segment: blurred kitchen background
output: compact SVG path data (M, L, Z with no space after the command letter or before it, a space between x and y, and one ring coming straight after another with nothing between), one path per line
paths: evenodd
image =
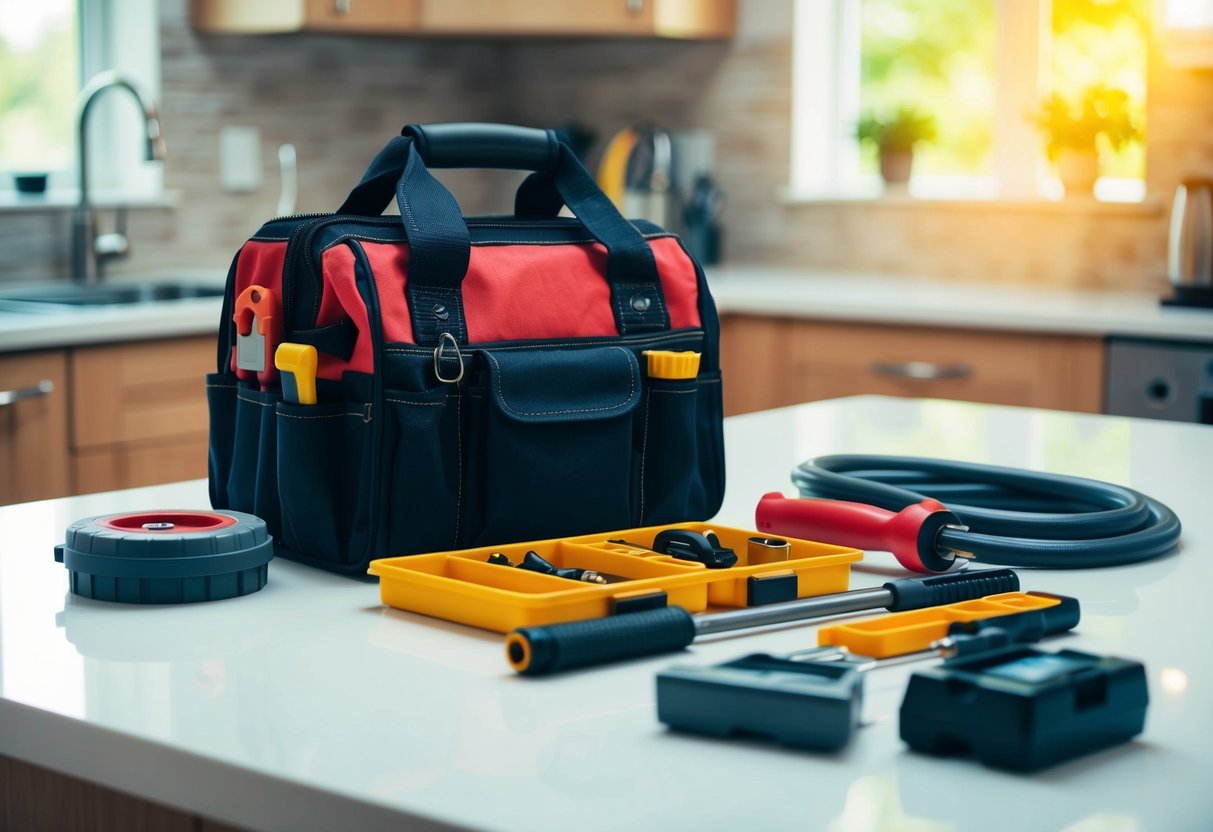
M140 79L157 103L168 153L165 163L143 161L138 110L123 94L99 97L90 129L90 170L101 231L124 230L130 253L106 264L112 278L223 271L243 241L272 215L335 210L376 151L407 122L494 121L565 128L588 164L629 208L680 230L705 264L722 312L726 407L733 413L834 395L879 392L1213 421L1213 309L1200 309L1212 284L1207 180L1213 177L1213 0L412 0L113 0L0 0L0 284L68 281L76 156L75 99L83 82L105 68L119 68ZM442 172L467 214L509 210L516 173ZM89 480L78 461L68 464L70 488L139 483L132 448L153 440L134 429L106 440L108 479ZM39 350L64 349L66 385L80 375L77 356L93 338L36 343ZM67 402L69 458L92 454L79 435L82 405ZM1176 284L1194 306L1164 307ZM40 194L38 181L9 175L50 173ZM9 340L11 359L34 347ZM15 451L0 466L19 472Z
M332 211L382 143L406 121L483 120L547 126L578 124L597 134L591 162L622 127L653 122L669 130L702 129L714 136L714 175L723 193L724 252L730 261L781 263L1011 283L1163 290L1166 279L1167 209L1176 185L1185 177L1213 174L1213 71L1173 64L1150 0L1058 0L1054 10L1086 9L1119 40L1139 24L1145 49L1123 45L1116 77L1103 80L1131 91L1145 137L1132 148L1137 165L1120 171L1144 181L1144 189L1132 203L1045 204L1016 200L888 200L794 199L791 183L793 90L793 0L740 0L728 38L705 40L569 35L431 36L295 33L275 35L205 34L191 27L188 0L160 0L159 5L159 96L169 156L163 171L172 207L142 210L129 222L133 256L119 268L140 270L186 263L223 268L242 241L274 212L278 197L278 146L294 143L298 162L298 211ZM963 72L950 86L917 84L923 95L898 103L937 112L938 130L982 120L978 150L937 161L970 167L947 172L990 177L997 162L997 115L1016 136L1037 140L1019 151L1041 159L1042 139L1028 121L1033 102L996 114L998 13L1035 10L1036 0L928 2L873 0L861 6L883 7L876 21L922 13L924 22L900 21L909 59L892 70L918 81L932 72ZM6 210L0 226L0 279L55 277L66 267L63 212ZM249 193L227 193L220 186L220 133L224 126L254 127L260 134L261 186ZM448 176L468 212L504 210L500 191L483 187L484 176ZM886 52L897 37L872 24L869 38ZM516 2L483 6L549 6L549 22L562 4ZM803 6L860 6L859 2L808 1ZM22 139L5 121L5 147ZM39 8L71 7L70 0L45 0ZM888 81L872 89L889 107ZM473 31L485 15L469 15L465 22ZM25 4L6 0L5 18ZM949 24L945 37L925 27ZM1008 73L1033 74L1032 63ZM968 53L946 53L957 42ZM966 35L965 24L986 28ZM16 62L11 43L4 61Z

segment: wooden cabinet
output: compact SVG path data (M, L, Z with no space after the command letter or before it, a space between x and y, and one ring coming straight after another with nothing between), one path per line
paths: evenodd
M0 505L61 496L69 492L68 451L68 378L66 357L62 350L4 356L0 356Z
M84 493L206 477L209 422L203 376L215 366L215 339L210 335L202 337L91 347L71 351L71 464L73 492Z
M859 394L876 394L950 399L1088 412L1102 411L1105 344L1099 337L815 321L729 314L722 319L721 350L726 415L809 401Z
M396 34L417 32L421 0L259 0L255 3L244 0L192 0L190 7L192 25L198 31L223 34L266 34L308 31L344 32L366 34Z
M736 0L523 0L271 0L255 3L232 0L191 0L191 22L196 30L215 33L246 34L321 31L387 35L517 37L548 36L642 36L690 39L724 39L732 36L735 28Z
M0 356L0 504L201 478L207 475L209 421L203 376L215 367L215 336L208 336L152 341Z
M423 0L420 23L422 31L435 34L501 36L650 36L672 38L722 39L732 36L735 20L735 3L716 0L584 0L572 3L562 0Z
M370 34L407 33L416 30L420 17L420 0L306 0L304 27L310 30Z
M137 797L6 756L0 755L0 830L88 830L92 832L130 832L134 830L165 832L243 832L237 828L177 809L150 802Z
M196 31L221 34L266 34L302 31L306 27L308 3L304 0L259 0L255 3L244 0L191 0L190 5L191 24Z

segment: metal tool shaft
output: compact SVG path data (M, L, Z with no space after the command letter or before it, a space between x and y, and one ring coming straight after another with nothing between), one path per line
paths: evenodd
M895 611L918 609L1019 590L1018 578L1012 570L985 570L892 580L879 587L776 603L771 605L696 616L681 607L674 606L538 627L520 627L507 637L507 658L518 672L532 676L683 649L701 635L879 608Z
M894 593L885 587L878 587L824 596L811 597L764 607L741 608L723 612L695 616L694 621L696 636L707 635L752 627L880 608L886 608L894 602Z

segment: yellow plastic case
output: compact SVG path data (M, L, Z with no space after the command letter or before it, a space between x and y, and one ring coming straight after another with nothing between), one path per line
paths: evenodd
M945 637L951 623L978 620L1054 606L1061 601L1055 597L1019 592L997 594L974 600L911 611L889 614L856 622L821 628L818 634L819 646L844 646L852 653L873 658L886 658L928 649L933 642Z
M621 604L665 592L664 604L700 612L710 607L744 607L751 577L795 576L796 598L846 591L851 564L863 558L861 550L785 537L790 545L789 560L753 564L747 563L747 540L762 533L705 523L686 523L457 551L372 560L367 572L380 578L381 602L393 607L503 633L519 628L607 616ZM723 546L735 550L739 561L728 569L707 569L700 563L678 559L646 549L664 529L712 530ZM626 579L601 586L486 562L490 554L501 553L517 564L531 550L559 568L581 568ZM610 542L623 539L636 546Z

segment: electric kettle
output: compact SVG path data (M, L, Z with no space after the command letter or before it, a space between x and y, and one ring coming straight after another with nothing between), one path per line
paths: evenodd
M1200 305L1213 305L1213 183L1207 180L1187 179L1178 186L1171 211L1168 246L1168 277L1175 289L1175 302Z

